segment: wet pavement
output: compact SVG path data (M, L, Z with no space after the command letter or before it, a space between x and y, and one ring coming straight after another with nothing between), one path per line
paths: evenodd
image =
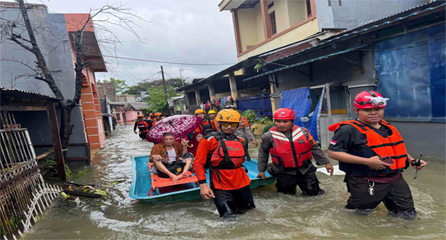
M446 212L445 193L445 161L430 160L427 169L419 172L417 180L413 179L415 171L410 169L403 174L411 188L418 214L416 220L410 221L389 217L383 204L380 204L375 212L368 216L359 215L343 208L349 195L343 182L343 176L328 176L318 172L319 181L327 194L315 197L301 197L298 189L298 196L276 194L274 185L253 190L256 209L238 217L235 221L220 220L212 201L199 200L163 205L145 205L128 197L132 175L132 157L149 154L152 144L141 140L134 134L130 125L121 126L108 138L106 146L97 152L90 167L73 169L78 172L88 170L81 176L74 175L72 182L108 186L106 190L110 196L107 200L88 199L84 198L77 204L60 200L41 219L30 232L25 234L23 239L163 239L297 239L445 239ZM251 154L254 159L257 154L255 150Z

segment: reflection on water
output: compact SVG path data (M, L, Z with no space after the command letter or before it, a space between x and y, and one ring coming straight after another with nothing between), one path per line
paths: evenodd
M344 208L348 195L342 176L330 177L324 174L318 173L321 185L327 194L315 197L288 196L276 193L274 186L264 187L253 191L256 209L237 217L236 221L226 221L218 219L218 214L212 202L201 200L162 205L146 205L129 198L132 168L131 157L149 154L152 144L141 140L132 131L132 126L127 125L119 127L108 140L106 147L100 150L94 159L90 171L85 175L72 180L78 183L85 183L106 186L121 179L125 181L106 188L110 196L106 201L91 199L84 199L78 204L59 201L30 232L25 235L23 239L132 239L163 238L177 239L182 238L231 239L272 239L294 238L309 239L401 239L415 238L420 239L445 239L445 164L441 161L430 161L427 169L419 172L417 180L413 179L414 169L407 170L404 176L411 188L419 216L413 222L389 217L383 204L380 204L376 211L368 216L358 215ZM251 151L254 159L257 152Z

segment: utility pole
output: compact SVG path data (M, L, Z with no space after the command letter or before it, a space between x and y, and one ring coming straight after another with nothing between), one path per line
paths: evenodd
M190 70L191 69L186 69L180 68L179 70L181 81L182 79L182 83L183 87L185 84L184 80L182 76L182 72L186 70Z
M163 83L165 96L166 96L166 103L168 98L167 94L167 91L165 79L164 75L163 66L161 66L161 71Z
M173 110L169 105L167 92L166 83L164 75L163 66L161 66L161 71L163 83L164 91L166 98L167 108L168 108L171 115L173 115Z

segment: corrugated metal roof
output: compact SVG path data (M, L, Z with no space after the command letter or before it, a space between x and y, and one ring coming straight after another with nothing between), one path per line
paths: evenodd
M276 62L282 61L291 57L301 54L305 52L321 46L326 45L334 41L356 34L365 32L370 31L383 26L414 16L430 11L432 11L445 6L444 0L440 1L436 1L431 3L427 3L404 11L399 13L394 14L387 17L372 21L368 23L330 37L323 40L318 44L314 45L311 47L295 53L279 58L274 61L265 64L265 66Z
M326 59L339 55L358 50L365 47L369 45L370 44L363 44L363 45L334 53L326 55L312 59L294 64L283 67L266 72L246 79L244 79L244 81L248 81L253 79L272 74L278 72L297 67L308 64L314 62Z
M0 87L0 91L2 98L4 95L13 95L18 96L22 98L32 98L46 100L54 101L58 101L61 100L50 96L49 96L34 92L27 91L18 89L11 89L3 87Z

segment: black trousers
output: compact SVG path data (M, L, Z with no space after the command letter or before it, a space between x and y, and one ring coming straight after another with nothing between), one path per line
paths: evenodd
M226 217L238 213L242 214L255 207L250 187L249 185L242 188L234 190L228 190L212 189L215 195L214 202L216 206L219 213L220 217Z
M143 133L140 133L139 135L141 139L146 140L146 138L147 132Z
M323 194L324 192L319 186L319 182L317 178L315 173L317 169L312 165L311 168L303 175L297 169L297 175L293 175L280 172L276 178L277 180L276 185L277 191L282 193L289 194L296 194L296 186L299 186L304 195L313 196Z
M410 189L408 185L402 176L392 183L374 183L374 195L369 195L368 188L369 190L369 184L367 180L363 178L351 176L346 177L347 188L351 195L347 202L346 209L352 209L365 210L364 213L368 213L375 209L382 201L390 213L390 214L409 219L416 217L416 213Z

